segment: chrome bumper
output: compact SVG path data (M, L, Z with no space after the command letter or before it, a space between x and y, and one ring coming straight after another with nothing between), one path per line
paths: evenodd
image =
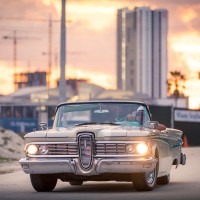
M86 176L97 175L104 173L135 173L148 172L153 171L156 165L157 161L157 159L153 158L95 158L93 162L93 164L89 170L83 170L80 165L79 159L77 158L41 158L23 158L19 161L21 165L24 172L30 174L44 174L67 173L71 173L77 175L82 175Z

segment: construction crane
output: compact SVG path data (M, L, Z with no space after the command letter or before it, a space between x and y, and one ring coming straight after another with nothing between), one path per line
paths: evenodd
M17 60L17 46L18 40L25 40L23 39L27 40L38 39L36 38L23 37L19 37L17 36L17 32L15 29L13 32L13 36L8 36L10 35L3 36L3 39L13 40L13 81L15 92L17 89L16 80L16 76Z

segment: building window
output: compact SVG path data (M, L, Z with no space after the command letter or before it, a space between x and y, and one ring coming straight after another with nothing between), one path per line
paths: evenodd
M17 106L19 107L14 107L14 117L17 118L22 118L23 116L23 107L21 106Z
M23 117L28 118L34 118L34 107L28 106L23 108L26 110L24 110L24 114L25 116Z
M130 80L130 85L133 86L133 79Z
M130 60L130 65L133 66L133 60Z
M130 42L131 40L131 29L129 28L127 28L127 42Z
M7 118L11 117L11 107L9 106L2 106L1 109L1 117L3 117Z
M134 70L132 68L130 71L130 75L133 75L134 74Z

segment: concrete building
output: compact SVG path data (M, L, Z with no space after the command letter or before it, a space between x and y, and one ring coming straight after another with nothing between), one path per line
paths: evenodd
M27 72L23 73L17 73L14 75L15 83L14 81L15 87L16 90L27 87L41 86L45 86L47 85L46 76L47 78L47 73L45 72Z
M167 94L167 88L166 84L167 76L167 23L168 25L167 16L167 10L162 9L156 10L152 10L148 7L139 7L132 10L128 10L127 8L119 9L117 13L117 88L123 90L132 90L136 94L141 94L146 95L150 98L166 98Z
M167 94L167 86L166 82L167 78L167 42L168 22L168 14L167 10L162 9L158 9L158 10L153 11L153 21L152 19L153 27L153 35L152 45L153 53L152 66L153 74L152 79L153 77L153 82L152 87L153 85L152 96L154 98L166 98Z

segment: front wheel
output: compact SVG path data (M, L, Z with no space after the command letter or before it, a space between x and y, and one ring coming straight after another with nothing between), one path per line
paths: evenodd
M33 188L38 192L43 192L52 191L55 187L57 183L57 179L54 175L42 174L30 174L30 177Z
M151 172L150 172L134 174L133 179L133 184L136 190L139 191L149 191L153 190L154 187L156 182L157 173L156 168Z

